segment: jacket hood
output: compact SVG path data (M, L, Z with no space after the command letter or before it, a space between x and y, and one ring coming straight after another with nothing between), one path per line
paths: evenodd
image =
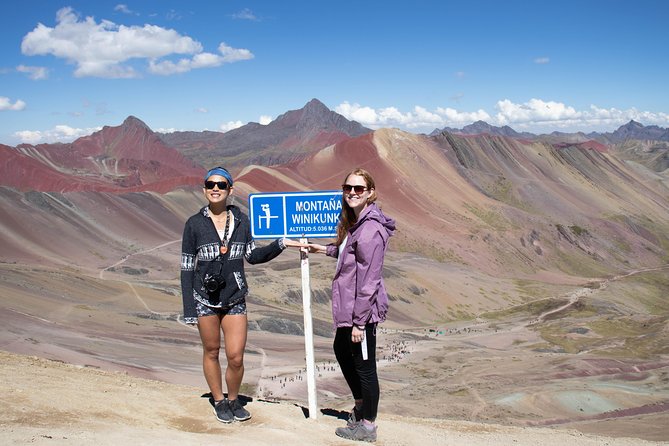
M351 228L351 232L353 232L365 221L372 220L380 223L387 233L387 238L393 235L396 228L395 224L395 220L385 215L375 203L372 203L364 209L355 225Z

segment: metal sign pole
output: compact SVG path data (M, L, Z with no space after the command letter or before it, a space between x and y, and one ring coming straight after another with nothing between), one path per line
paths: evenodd
M311 308L310 276L309 269L308 250L304 248L300 250L302 283L303 306L304 326L306 363L306 368L308 397L309 419L317 419L317 400L315 374L314 343L313 342L313 328ZM301 243L308 243L308 238L300 238Z

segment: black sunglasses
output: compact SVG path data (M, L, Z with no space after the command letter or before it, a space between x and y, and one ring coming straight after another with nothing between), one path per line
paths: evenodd
M209 181L209 180L204 183L206 189L210 189L208 190L214 189L215 185L216 187L217 185L219 190L223 190L228 188L228 183L225 181Z
M362 185L355 185L343 184L342 187L343 192L348 193L349 193L353 190L356 194L360 194L365 191L369 189L368 188Z

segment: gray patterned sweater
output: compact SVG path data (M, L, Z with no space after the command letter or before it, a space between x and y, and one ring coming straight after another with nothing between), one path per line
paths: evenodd
M197 323L196 300L210 307L226 308L244 300L248 292L244 268L244 259L253 264L268 262L279 255L285 248L283 240L278 239L263 247L256 247L251 231L248 217L236 206L230 205L227 207L234 219L234 228L229 240L227 252L221 256L222 264L221 274L225 280L225 287L211 293L206 290L203 284L203 277L218 268L215 260L220 251L221 241L209 213L208 206L203 207L199 212L189 218L185 224L182 241L181 270L181 283L184 317L186 323L192 324Z

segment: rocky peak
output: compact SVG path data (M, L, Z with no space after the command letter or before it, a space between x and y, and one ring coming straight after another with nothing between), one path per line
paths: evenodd
M121 125L122 128L129 128L146 130L151 131L151 129L141 120L131 115L126 118Z
M486 133L492 135L498 135L502 136L517 137L521 135L509 126L497 127L492 125L484 121L480 120L464 127L463 126L462 132L466 134L479 134Z
M645 126L642 124L631 119L628 123L620 127L611 134L615 142L616 141L623 141L628 139L651 140L666 140L669 132L667 130L654 125L649 126Z
M311 99L302 109L289 111L280 116L270 124L279 127L293 127L300 131L306 131L321 130L341 132L351 136L359 136L371 131L355 121L350 121L343 116L331 110L317 99Z
M305 114L320 115L332 113L322 102L315 98L307 103L302 109Z

